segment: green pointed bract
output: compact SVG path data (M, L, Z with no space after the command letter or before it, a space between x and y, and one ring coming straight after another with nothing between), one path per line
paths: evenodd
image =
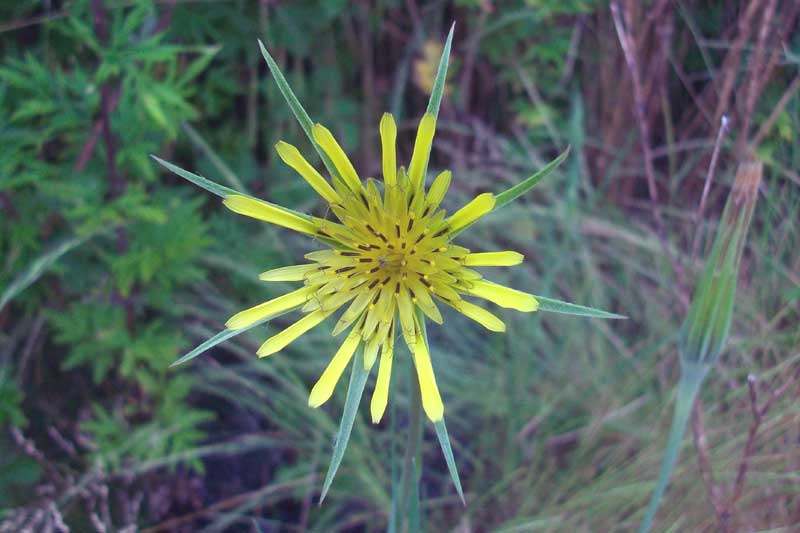
M331 460L322 488L319 503L322 504L329 490L341 463L349 440L370 369L365 368L361 362L363 360L361 348L352 361L352 370L343 413L337 433Z
M442 419L434 424L436 432L442 451L444 455L450 476L463 505L466 505L465 499L458 472L452 450L449 437L444 419Z
M298 122L319 156L330 175L335 179L340 180L340 178L333 163L315 141L313 135L312 130L314 123L296 96L288 83L279 67L267 50L260 38L258 42L262 55L267 63L269 69L274 78L279 89Z
M563 163L570 153L571 148L567 146L567 149L537 172L516 185L497 195L494 210L501 208L528 192L537 184Z
M264 318L249 325L238 329L227 329L223 330L216 335L210 338L172 363L169 367L174 367L187 362L193 359L219 344L258 326L266 323L274 319L296 310L296 307L272 316Z
M607 319L627 319L626 316L613 313L585 306L570 303L537 295L534 295L539 303L538 311L550 312L578 316Z

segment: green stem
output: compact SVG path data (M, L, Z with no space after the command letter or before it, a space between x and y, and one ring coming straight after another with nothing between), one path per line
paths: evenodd
M422 436L422 417L421 396L413 363L408 365L409 369L409 424L408 439L403 462L400 505L401 515L405 517L405 526L399 531L407 531L410 525L409 509L411 488L411 482L418 483L418 476L416 471L417 457L419 453ZM417 496L419 491L414 491Z
M697 393L709 369L709 366L689 363L683 363L681 370L681 376L678 386L677 395L672 424L659 475L657 486L650 500L645 517L639 529L639 533L646 533L650 528L678 458L680 447Z

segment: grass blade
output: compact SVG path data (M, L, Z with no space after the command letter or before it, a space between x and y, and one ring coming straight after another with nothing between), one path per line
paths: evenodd
M461 500L463 505L466 505L460 480L453 454L451 445L445 423L444 418L434 424L439 443L445 458L450 475L453 483Z
M539 302L539 311L543 311L564 314L597 318L610 319L627 319L626 316L608 312L588 307L545 297L534 295Z
M314 147L326 168L331 176L340 179L333 164L324 152L319 148L314 140L312 133L312 128L314 123L294 93L277 64L269 53L260 38L258 41L261 52L276 83L280 91L298 122L311 143Z
M360 348L353 359L353 367L346 397L344 409L336 439L330 465L326 475L320 497L319 503L322 504L325 498L343 458L351 433L370 369L364 369L362 352Z
M284 315L296 309L297 307L260 320L246 327L234 330L226 329L220 332L181 357L170 365L170 368L180 365L189 361L221 343L258 326Z
M526 193L531 189L540 181L554 170L566 159L572 147L568 147L567 149L537 172L516 185L497 195L494 210L501 208Z
M6 288L0 296L0 310L9 302L21 292L35 282L61 257L88 240L92 235L87 236L71 237L55 245L49 250L32 262L29 267L12 281Z

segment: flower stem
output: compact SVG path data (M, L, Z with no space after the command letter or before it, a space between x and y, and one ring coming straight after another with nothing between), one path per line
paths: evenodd
M420 445L422 438L422 416L421 397L413 363L408 365L409 371L409 421L408 440L404 456L402 474L400 508L402 512L398 514L405 517L404 526L399 531L410 531L415 522L419 522L419 507L418 502L412 502L417 505L411 506L412 480L415 485L413 488L417 489L418 478L417 467L419 463ZM418 490L414 490L415 499L419 498Z
M639 533L646 533L650 528L678 458L680 447L697 393L709 369L708 365L683 362L681 369L681 376L678 386L676 402L672 423L662 463L656 488L650 500L645 517L639 529Z

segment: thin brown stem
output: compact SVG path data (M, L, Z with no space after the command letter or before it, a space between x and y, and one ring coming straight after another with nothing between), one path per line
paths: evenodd
M717 134L712 155L701 196L699 207L695 214L695 225L696 229L692 249L692 258L696 257L700 240L701 230L701 221L706 205L708 195L710 190L710 186L714 176L721 146L722 140L728 129L729 120L727 115L723 115L720 122L720 126Z

